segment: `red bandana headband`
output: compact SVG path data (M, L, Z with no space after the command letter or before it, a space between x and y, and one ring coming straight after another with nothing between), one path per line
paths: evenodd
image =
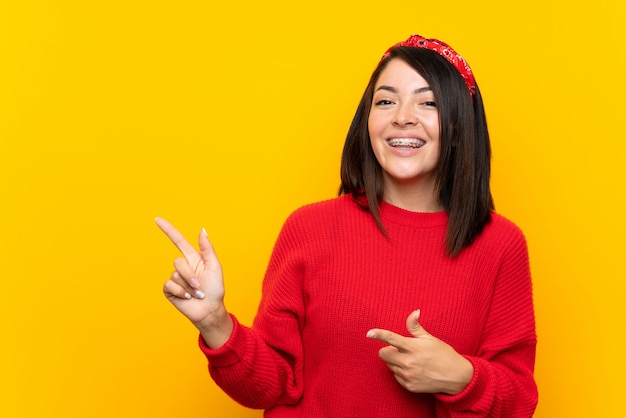
M436 52L453 65L463 78L468 89L472 97L475 97L476 91L475 80L471 69L463 57L456 52L448 45L440 40L425 38L419 35L413 34L407 40L399 42L388 49L383 56L381 60L382 60L388 57L393 49L397 47L404 46L418 48L428 49Z

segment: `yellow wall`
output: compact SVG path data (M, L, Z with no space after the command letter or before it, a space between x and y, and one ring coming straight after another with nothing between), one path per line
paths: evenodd
M238 2L131 0L0 0L0 8L0 346L0 416L7 417L207 417L260 417L262 413L237 406L210 381L191 326L162 298L161 289L177 253L152 223L155 216L166 217L191 238L206 226L225 267L228 307L248 324L258 303L260 282L274 239L286 215L301 204L334 196L338 185L338 162L344 135L370 72L386 47L414 32L446 40L463 53L473 67L485 98L494 148L494 192L498 209L526 231L531 253L540 341L536 374L541 393L537 417L616 417L622 413L624 362L624 238L626 231L624 96L624 15L619 0L595 1L580 7L564 0L519 2L450 0L445 2L316 0L309 2L245 0Z

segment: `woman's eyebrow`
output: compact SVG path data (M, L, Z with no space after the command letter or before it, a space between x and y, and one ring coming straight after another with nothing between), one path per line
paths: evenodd
M385 85L381 85L374 91L378 91L383 90L388 91L393 93L397 93L397 89L393 87Z
M380 85L375 91L383 90L388 91L392 93L398 93L397 89L391 86L384 85ZM422 93L429 91L433 91L432 90L430 86L425 86L420 88L418 88L413 92L417 94Z

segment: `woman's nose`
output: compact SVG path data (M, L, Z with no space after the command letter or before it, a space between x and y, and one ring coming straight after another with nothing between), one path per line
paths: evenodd
M393 124L400 126L415 125L418 123L418 119L416 110L409 104L403 104L398 107L394 116Z

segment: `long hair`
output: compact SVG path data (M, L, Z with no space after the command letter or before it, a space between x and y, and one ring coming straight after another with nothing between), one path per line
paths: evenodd
M453 258L473 242L489 221L494 206L489 184L491 151L486 119L481 95L477 84L475 96L471 96L461 76L450 63L436 52L426 49L410 47L398 47L393 49L388 57L381 61L372 74L366 89L361 99L349 129L342 153L340 195L351 194L357 202L363 202L363 196L368 201L360 206L370 211L382 233L387 234L379 214L379 205L384 195L383 171L372 150L368 128L368 119L372 104L374 89L380 75L392 59L401 59L413 68L429 83L436 101L439 115L440 135L440 157L436 170L436 193L449 218L446 236L446 253Z

